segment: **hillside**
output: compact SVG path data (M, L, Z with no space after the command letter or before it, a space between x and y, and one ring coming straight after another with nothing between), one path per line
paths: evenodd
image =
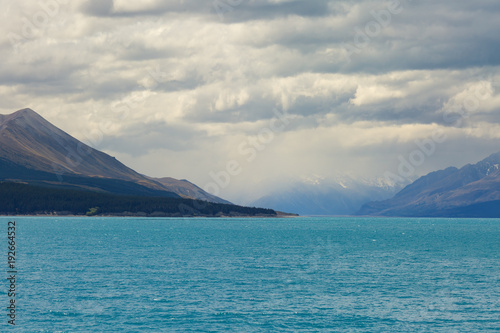
M60 187L93 190L118 194L175 197L204 200L219 203L230 203L207 193L192 183L171 178L155 179L138 173L107 154L92 148L76 139L53 125L31 109L23 109L8 115L0 115L0 180L22 181L42 186Z
M389 200L368 203L362 207L358 214L363 215L396 216L424 216L463 217L500 217L500 151L475 164L469 164L459 169L452 167L431 173L418 179L406 187Z
M222 216L258 216L274 217L278 214L272 210L214 203L196 200L173 198L116 195L91 191L76 190L42 187L18 183L0 182L0 214L7 215L95 215L162 217L201 216L213 217Z
M155 181L159 183L166 189L170 191L175 193L184 198L193 198L206 201L219 203L230 204L230 202L215 196L206 192L199 187L192 183L186 180L179 180L169 177L162 178L151 178Z

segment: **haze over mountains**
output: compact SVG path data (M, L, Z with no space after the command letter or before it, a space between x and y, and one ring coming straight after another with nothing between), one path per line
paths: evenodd
M430 173L405 186L393 184L382 179L371 181L346 177L331 180L320 177L309 177L305 179L286 181L279 189L248 203L260 207L272 207L279 210L292 211L302 215L354 215L420 217L500 217L500 151L475 164L469 164L461 168L451 167Z
M383 179L376 181L361 180L348 177L339 177L335 179L329 179L316 175L312 175L301 179L290 179L281 182L277 189L255 200L245 203L253 206L264 207L268 208L273 207L278 210L295 212L301 215L351 215L358 211L362 205L370 201L389 199L400 190L403 186L384 183Z
M275 191L243 204L298 213L304 215L349 215L404 216L493 217L500 217L500 151L475 164L470 164L458 169L453 167L430 173L402 189L383 181L368 181L344 177L334 180L327 180L320 177L309 178L298 181L289 180ZM207 192L186 180L178 180L170 177L154 178L140 174L126 166L113 157L87 146L50 123L31 109L23 109L8 115L0 115L0 180L68 190L88 190L102 193L138 196L195 199L222 204L230 203Z
M71 189L83 189L120 194L139 195L148 195L206 200L210 202L230 204L229 202L208 193L188 181L169 178L155 179L140 174L129 168L111 156L87 146L50 123L31 109L23 109L8 115L0 115L0 180L20 180L31 184L56 186Z
M475 164L469 164L459 169L452 167L434 172L420 178L406 187L389 200L367 203L357 214L366 215L393 216L417 216L440 217L500 217L500 151Z

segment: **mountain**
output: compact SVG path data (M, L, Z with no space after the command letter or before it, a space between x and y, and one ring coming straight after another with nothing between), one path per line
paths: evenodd
M0 158L4 159L23 166L29 169L54 173L119 179L144 183L149 185L153 188L161 188L107 154L98 151L82 143L56 127L47 121L31 109L23 109L8 115L0 116Z
M114 158L79 141L50 123L31 109L23 109L8 115L0 115L0 180L13 180L38 185L69 189L83 189L118 194L172 197L178 198L197 199L218 203L230 204L229 202L207 193L192 183L171 178L155 179L140 174L120 162Z
M386 184L374 182L355 180L348 177L340 177L337 179L328 179L318 176L311 176L298 180L288 180L281 186L256 200L249 203L252 206L272 208L279 210L297 213L301 215L349 215L353 214L359 210L363 204L373 200L390 198L400 189Z
M166 189L179 195L184 198L192 198L211 202L220 203L231 204L231 202L225 200L215 196L203 190L199 187L192 183L184 179L180 180L175 179L170 177L166 177L162 178L151 178L162 185Z
M366 203L357 214L364 215L397 216L460 217L500 217L500 151L475 164L469 164L459 169L452 167L431 173L418 179L406 187L389 200Z

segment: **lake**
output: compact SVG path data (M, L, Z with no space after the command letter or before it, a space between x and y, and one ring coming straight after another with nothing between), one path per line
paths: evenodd
M473 332L498 331L500 327L500 219L482 219L339 218L335 217L276 219L227 219L23 217L0 217L4 230L4 273L7 277L7 222L16 220L16 332ZM1 330L6 331L9 300L6 292L0 298L4 311ZM8 281L4 279L4 290L8 289Z

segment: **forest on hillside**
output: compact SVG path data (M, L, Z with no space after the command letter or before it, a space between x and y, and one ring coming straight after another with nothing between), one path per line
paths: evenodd
M5 215L80 215L147 216L156 217L170 216L174 217L179 216L277 216L276 212L270 209L256 208L214 203L196 200L160 197L130 196L80 190L57 189L10 182L0 182L0 214Z

